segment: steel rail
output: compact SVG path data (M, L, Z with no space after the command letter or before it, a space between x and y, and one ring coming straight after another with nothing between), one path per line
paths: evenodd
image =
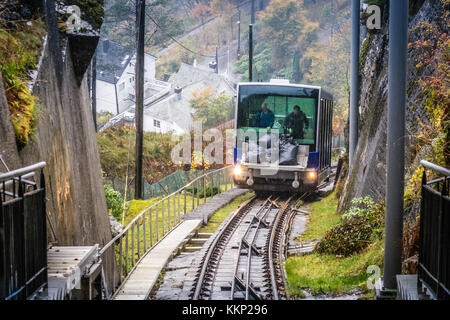
M251 229L252 229L253 225L250 223L242 239L241 240L239 249L239 253L237 261L233 275L233 278L231 292L231 300L233 300L235 291L237 275L239 266L240 254L241 251L243 247L244 240L246 240L246 238ZM267 204L269 202L269 206L264 216L265 216L272 206L273 205L271 201L271 195L261 206L258 210L253 219L258 218L259 218L258 215L263 211ZM246 286L245 290L246 292L246 300L248 300L248 276L250 271L249 266L247 266L246 281ZM248 259L248 263L250 262L251 252L253 241L250 243L248 243L249 247L248 248L248 256L247 254ZM257 224L260 225L260 219Z
M274 246L276 239L276 237L280 235L279 228L280 230L280 222L283 218L285 213L289 206L291 202L295 196L291 196L285 203L276 217L270 232L270 237L268 248L268 258L270 274L270 282L272 290L273 298L275 300L279 300L278 288L276 280L276 271L274 263ZM280 249L278 246L277 250L279 251ZM282 254L278 251L278 255ZM280 269L283 266L279 265Z
M262 217L258 217L257 228L256 227L255 233L252 240L249 244L247 264L246 286L246 294L245 296L246 300L249 300L250 279L251 267L252 247L253 247L259 231L262 224L262 220L265 218L272 208L273 207L273 203L271 199L270 198L272 197L269 197L268 201L270 201L270 202L269 206L265 212ZM275 201L279 200L277 198Z
M201 270L196 284L194 293L193 300L199 300L207 269L210 265L212 253L217 249L219 241L221 241L224 236L231 237L234 232L235 232L236 228L231 228L231 233L227 234L232 224L238 222L242 219L245 212L253 202L257 198L255 196L245 202L237 209L233 215L228 221L221 231L214 239L210 245L204 258ZM220 252L220 257L218 257L219 260L223 252Z

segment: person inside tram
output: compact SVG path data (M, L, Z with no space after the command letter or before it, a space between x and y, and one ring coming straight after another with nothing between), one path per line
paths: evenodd
M267 103L263 103L261 107L261 110L258 114L255 120L255 126L259 128L265 128L269 130L273 127L275 118L274 114L270 109L269 111Z
M309 124L308 119L305 113L301 109L299 105L294 106L294 111L287 116L285 122L285 131L287 135L289 135L295 139L304 139L304 130L309 128Z

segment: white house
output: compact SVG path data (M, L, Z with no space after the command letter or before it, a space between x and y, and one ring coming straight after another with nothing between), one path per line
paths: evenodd
M97 72L96 90L97 112L108 111L115 115L119 114L126 110L135 103L135 69L136 57L134 48L123 46L115 42L108 40L102 38L99 42L96 53L97 59ZM144 97L148 98L168 88L168 84L155 79L155 75L156 57L146 53L144 59L144 76L145 90Z
M234 96L235 92L234 86L223 76L210 71L197 68L183 63L178 72L172 76L167 88L144 100L144 132L150 132L167 133L171 132L179 135L189 132L193 127L193 118L194 110L191 109L189 101L192 97L192 94L207 87L211 87L216 93L223 93L230 96ZM116 125L134 125L135 117L135 109L133 105L125 111L114 117L100 130ZM161 86L166 83L162 82Z

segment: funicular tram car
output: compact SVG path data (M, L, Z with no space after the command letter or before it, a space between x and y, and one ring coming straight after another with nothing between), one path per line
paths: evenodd
M257 191L304 192L311 192L330 179L331 171L332 133L333 96L321 87L292 84L287 80L272 80L267 83L242 83L238 84L237 103L235 113L235 130L234 167L233 178L236 186ZM287 165L281 165L279 159L275 162L263 160L259 157L251 159L248 155L250 152L249 131L256 132L256 144L259 151L262 137L276 133L283 139L287 136L293 144L298 145L297 160ZM292 116L295 108L297 116L300 108L301 115L293 118L304 122L303 124L292 124ZM287 126L293 127L304 132L292 134L292 129Z

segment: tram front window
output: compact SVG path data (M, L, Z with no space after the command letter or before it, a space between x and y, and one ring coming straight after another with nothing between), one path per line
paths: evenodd
M238 112L238 119L237 128L241 129L245 132L250 129L258 131L263 130L268 130L272 131L277 130L280 134L284 134L293 137L299 144L308 145L315 145L315 139L316 113L317 106L318 90L297 87L279 86L251 86L241 85L239 89Z

